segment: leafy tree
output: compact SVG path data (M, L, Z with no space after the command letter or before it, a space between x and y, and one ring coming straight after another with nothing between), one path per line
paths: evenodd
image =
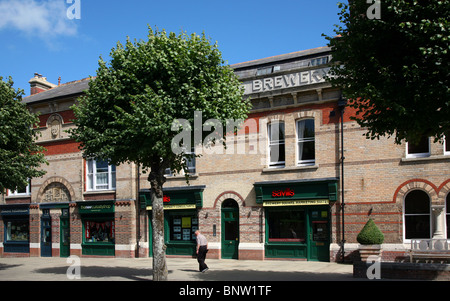
M349 98L349 105L357 109L358 116L356 118L360 125L368 129L366 136L373 139L383 136L395 136L395 142L400 144L402 140L418 142L422 136L430 136L437 140L450 131L450 92L449 88L450 74L449 66L450 44L450 1L446 0L433 1L417 0L384 0L371 4L366 1L349 1L348 5L340 3L341 12L339 13L341 24L336 26L335 31L338 37L326 37L333 51L333 60L337 64L332 68L330 81L336 86L341 87L345 96Z
M35 143L39 133L32 128L37 126L39 120L37 116L31 113L22 102L23 90L19 89L15 90L13 86L13 81L11 77L5 82L0 76L0 193L4 193L5 189L16 190L23 190L27 185L31 178L43 176L45 171L38 169L44 163L48 164L44 157L43 148Z
M73 108L76 117L75 122L76 128L70 131L72 137L80 143L85 156L91 156L107 160L116 165L127 162L139 164L147 171L152 193L153 259L153 280L167 280L167 268L165 259L163 197L162 187L165 181L164 172L167 167L174 171L187 170L186 161L186 151L171 151L180 147L188 145L192 142L190 138L174 142L183 131L188 132L194 122L194 111L201 111L203 119L219 119L223 127L226 119L246 119L250 103L242 99L243 93L240 83L230 67L225 65L216 43L212 45L204 35L182 33L178 34L155 30L149 27L148 41L130 41L129 37L124 47L120 42L111 51L111 60L109 65L100 57L96 78L91 80L88 91ZM207 133L202 131L202 138Z

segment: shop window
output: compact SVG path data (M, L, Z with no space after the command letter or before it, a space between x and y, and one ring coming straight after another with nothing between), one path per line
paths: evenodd
M314 119L307 119L305 120L301 120L297 122L297 147L298 159L297 161L298 165L313 165L315 162L315 138Z
M282 211L268 211L267 215L267 219L269 230L268 242L304 242L306 230L305 225L305 210L284 210Z
M269 167L279 168L285 166L285 126L283 121L279 121L277 122L273 122L268 125L269 149Z
M6 230L6 241L9 242L28 242L29 240L29 221L27 220L9 220L5 222Z
M87 179L87 190L114 190L116 187L116 167L113 165L109 165L106 160L100 160L90 159L86 161Z
M404 219L405 239L429 239L431 236L431 224L430 203L430 199L426 192L419 190L413 190L406 195L404 203Z
M188 216L184 215L170 215L170 239L173 241L192 241L196 239L194 232L198 229L198 218L192 215Z
M417 143L412 143L408 142L406 148L407 146L407 150L406 157L409 158L417 158L430 156L430 144L429 137L428 137L423 136Z
M100 242L115 243L115 224L113 220L102 220L104 221L96 220L84 220L85 234L85 242Z

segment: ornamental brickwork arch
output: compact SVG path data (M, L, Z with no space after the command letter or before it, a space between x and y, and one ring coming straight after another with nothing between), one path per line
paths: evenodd
M444 182L443 182L439 188L439 192L438 196L440 200L446 200L446 198L450 191L450 179L449 179Z
M414 179L405 182L398 187L395 193L394 200L397 204L402 204L405 197L410 191L415 190L421 190L427 193L431 201L431 204L435 204L439 203L438 190L436 186L432 183L426 180L422 179Z
M215 208L219 208L220 209L223 202L228 199L232 199L236 201L239 207L240 208L245 207L245 202L241 195L233 191L226 191L219 195L216 199L214 205Z
M37 200L38 203L52 203L71 202L75 197L74 191L72 187L68 181L61 177L51 177L44 182L41 187L38 193Z

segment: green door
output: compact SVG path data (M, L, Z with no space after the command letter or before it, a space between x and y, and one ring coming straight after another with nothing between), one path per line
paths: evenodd
M69 209L62 209L62 214L60 218L60 257L69 257L70 255L70 236L69 215Z
M328 206L315 206L308 209L308 225L309 223L308 232L308 260L315 261L324 261L328 262L330 259L329 255L330 235L329 210Z
M221 223L222 231L222 244L221 248L222 252L221 257L224 259L238 259L239 235L239 211L238 204L233 199L228 199L223 202L222 207L221 215L222 225Z

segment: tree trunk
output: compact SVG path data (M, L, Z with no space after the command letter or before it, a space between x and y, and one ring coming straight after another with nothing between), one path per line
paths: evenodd
M151 185L152 213L153 243L153 281L168 281L168 271L166 261L166 246L164 242L164 220L163 197L163 192L162 190L165 179L160 167L159 168L152 169L148 178Z

